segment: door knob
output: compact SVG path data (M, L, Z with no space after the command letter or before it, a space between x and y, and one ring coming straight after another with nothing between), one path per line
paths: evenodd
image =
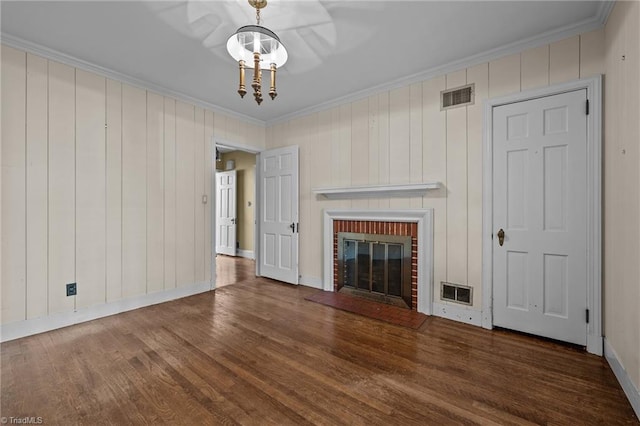
M289 225L289 228L291 228L292 232L295 232L295 223L293 223Z
M505 233L503 229L501 228L497 233L499 245L502 246L503 246L504 242Z
M236 223L235 220L236 222L235 218L232 218L231 220L232 224L235 224Z

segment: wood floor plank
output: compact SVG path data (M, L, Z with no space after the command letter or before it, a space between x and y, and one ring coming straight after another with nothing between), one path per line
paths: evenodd
M255 278L253 261L219 257L218 279L226 284L213 291L5 343L1 345L1 416L41 416L45 424L108 424L337 425L446 425L450 424L515 425L552 424L565 425L640 424L605 360L570 346L502 330L491 331L430 316L416 331L303 300L318 290Z

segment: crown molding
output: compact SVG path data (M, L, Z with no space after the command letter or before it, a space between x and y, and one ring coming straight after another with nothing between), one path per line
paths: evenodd
M516 53L584 33L602 28L605 24L615 4L615 0L600 2L599 8L592 18L480 53L385 83L336 98L265 121L257 119L167 88L72 56L3 32L0 35L0 41L5 45L31 53L112 79L186 102L263 127L268 127L297 118L369 97L376 94L406 86Z
M267 126L265 122L250 116L242 114L188 95L184 94L150 82L86 61L45 46L2 32L0 35L0 42L4 45L31 53L42 57L51 60L100 75L104 77L128 84L133 86L195 105L200 107L245 121L263 127Z
M513 54L602 28L607 20L615 2L609 1L601 3L596 15L586 20L553 30L528 38L511 43L438 66L370 88L365 89L306 108L266 121L266 126L268 127L300 117L366 98L370 96L424 81L453 72Z
M598 10L596 14L596 19L604 26L606 23L617 0L611 0L609 1L604 1L600 2Z

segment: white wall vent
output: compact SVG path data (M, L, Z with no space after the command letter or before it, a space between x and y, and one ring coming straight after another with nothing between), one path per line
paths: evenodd
M474 83L471 84L447 90L441 91L441 110L445 110L457 107L474 104L475 92Z
M444 300L468 305L472 305L473 301L473 288L467 286L445 282L441 282L441 300Z

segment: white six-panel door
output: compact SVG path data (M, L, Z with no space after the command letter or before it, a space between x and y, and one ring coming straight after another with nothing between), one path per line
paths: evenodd
M495 107L493 115L493 313L495 325L582 345L586 345L587 269L587 195L587 140L586 89ZM497 232L504 230L503 246Z
M298 284L298 150L298 146L294 146L260 152L258 161L259 168L260 202L261 200L259 230L259 274L266 277L293 284Z
M237 220L236 216L237 178L236 170L221 172L216 173L216 253L234 256L236 255L236 240L237 242L236 225Z

